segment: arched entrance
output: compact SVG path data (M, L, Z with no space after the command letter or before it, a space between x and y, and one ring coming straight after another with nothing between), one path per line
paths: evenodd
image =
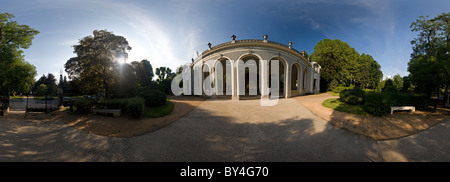
M300 95L300 67L298 63L294 63L292 66L291 77L291 96Z
M268 70L269 74L268 81L269 88L273 88L272 87L272 82L271 84L272 76L276 76L271 72L272 69L271 64L273 60L278 60L278 65L279 69L278 74L278 81L279 85L278 90L278 96L281 97L285 97L286 95L285 85L287 84L286 69L286 61L283 59L279 57L275 57L271 59L268 64ZM268 94L271 95L273 90L271 89L271 92Z
M213 78L209 75L211 75L211 70L208 64L203 64L202 69L202 88L202 94L205 95L209 95L209 96L213 95L213 91L212 89L214 85L213 81L211 79ZM212 83L210 84L205 84L207 83Z
M238 64L244 63L243 67L239 68L240 66L238 65L238 69L244 69L242 70L238 70L238 85L239 89L242 89L241 88L240 84L244 84L243 85L243 91L239 91L240 98L247 99L259 99L260 97L260 77L259 64L260 58L257 56L253 54L248 54L243 56L237 61L241 63ZM240 81L240 79L243 79L243 83L240 83ZM249 79L252 77L254 78L256 75L256 79ZM256 93L252 93L255 89ZM245 78L239 78L240 76L244 77ZM242 62L239 61L240 60L242 60Z
M224 59L219 59L215 64L214 70L215 76L215 83L216 95L220 98L231 98L233 90L232 89L233 80L232 79L232 71L233 69L231 61L229 59L223 58Z

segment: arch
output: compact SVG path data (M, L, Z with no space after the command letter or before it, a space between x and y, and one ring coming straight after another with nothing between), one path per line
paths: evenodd
M270 59L269 58L268 66L268 70L269 76L267 82L270 89L272 85L271 80L272 76L271 69L271 61L274 60L278 60L279 62L279 70L278 74L279 78L279 86L278 95L281 97L285 97L287 94L286 86L288 85L289 76L287 76L287 65L288 65L285 59L281 57L277 56ZM268 94L271 95L271 93Z
M204 63L202 66L202 85L202 95L206 95L210 96L213 95L213 90L210 90L214 87L214 83L213 80L205 80L209 78L209 79L213 78L211 76L212 70L208 64ZM204 83L208 83L209 82L212 84L208 85ZM208 82L205 82L206 81Z
M301 68L300 66L297 62L293 64L291 70L291 95L299 95L300 93L300 86Z
M234 66L232 60L227 57L223 57L216 60L215 61L213 65L214 65L214 76L215 94L227 98L231 98L233 86L232 86L234 81L233 81L232 77L233 73L232 74L233 68ZM223 70L218 70L219 68Z
M302 86L302 91L305 92L306 92L307 82L308 84L307 73L307 68L304 68L303 74L303 78L302 83L303 81Z
M254 96L252 92L252 90L256 89L256 95L260 95L260 78L259 61L263 59L259 55L252 53L246 53L242 55L241 55L237 61L236 67L237 73L237 94L242 96L246 96L248 98L253 98ZM239 64L241 60L243 64L251 64L249 65L253 67L253 66L257 69L255 70L248 67L244 67L244 70L240 70L240 65ZM254 75L252 74L256 74L256 83L250 79L251 75ZM250 65L254 63L249 62L247 62L251 60L254 60L256 65L252 65ZM242 88L243 86L243 90L239 90Z

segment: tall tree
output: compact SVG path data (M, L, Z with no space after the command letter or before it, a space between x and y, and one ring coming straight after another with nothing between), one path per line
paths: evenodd
M9 107L9 95L13 92L28 92L34 81L34 77L36 76L36 68L32 65L24 60L23 51L22 49L26 49L30 47L32 43L32 39L40 32L26 25L21 25L16 22L11 20L15 17L11 14L7 13L0 13L0 85L0 101L7 107Z
M413 32L418 32L418 36L411 41L413 52L411 55L411 59L408 65L409 76L412 83L417 86L416 89L421 92L425 92L430 97L431 93L441 87L445 87L446 97L446 103L448 106L449 99L448 92L450 84L450 58L449 54L450 50L450 13L444 13L432 19L422 16L410 25Z
M46 85L47 89L48 89L47 93L50 94L56 94L57 86L56 82L56 78L52 73L48 73L47 76L45 75L42 76L35 82L33 87L32 88L33 92L36 92L39 86L42 84Z
M142 88L150 86L154 75L152 66L148 60L145 59L140 62L135 61L130 64L134 67L137 80L138 86Z
M119 81L115 84L116 90L118 91L117 95L122 98L126 98L133 97L137 95L137 86L138 88L137 80L135 75L135 71L134 67L130 64L121 64L120 67L119 77Z
M156 74L158 77L157 82L160 82L167 79L171 79L169 78L174 75L172 75L172 70L170 68L166 67L158 67L160 68L156 68Z
M332 40L328 39L323 39L317 43L311 56L312 61L316 61L320 64L322 68L322 72L327 72L327 75L329 75L329 82L336 80L339 84L343 85L348 86L353 83L353 81L356 77L357 69L359 54L355 49L350 47L346 42L341 41L337 39Z
M74 52L78 56L68 60L65 65L66 72L69 74L69 78L75 78L80 80L82 85L81 88L85 93L91 93L104 92L108 98L113 84L114 85L118 80L119 61L128 59L128 53L131 49L127 41L124 37L116 35L106 30L93 30L93 36L87 36L80 40L78 45L74 45Z
M402 77L398 74L396 74L393 78L393 84L398 91L401 91L403 87L404 81L403 82L403 77Z

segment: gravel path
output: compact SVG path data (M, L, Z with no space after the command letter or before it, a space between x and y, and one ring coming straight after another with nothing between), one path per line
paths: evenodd
M96 135L72 128L60 122L25 121L18 112L11 112L7 121L0 117L0 161L450 161L449 127L448 122L444 122L425 132L398 140L380 142L354 134L331 125L326 121L312 113L294 99L281 99L278 105L271 107L265 107L259 106L259 100L234 101L208 100L200 104L197 108L169 126L142 136L130 138L110 138Z

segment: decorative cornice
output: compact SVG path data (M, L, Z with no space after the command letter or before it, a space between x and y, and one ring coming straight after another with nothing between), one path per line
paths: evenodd
M277 42L269 41L265 42L264 40L250 39L246 39L244 40L237 40L233 42L228 42L217 45L206 50L201 54L202 58L202 59L210 55L223 50L232 48L241 47L251 46L260 47L267 47L276 49L281 50L285 52L290 53L300 58L304 61L309 65L312 66L310 62L298 51L293 48L283 44Z

